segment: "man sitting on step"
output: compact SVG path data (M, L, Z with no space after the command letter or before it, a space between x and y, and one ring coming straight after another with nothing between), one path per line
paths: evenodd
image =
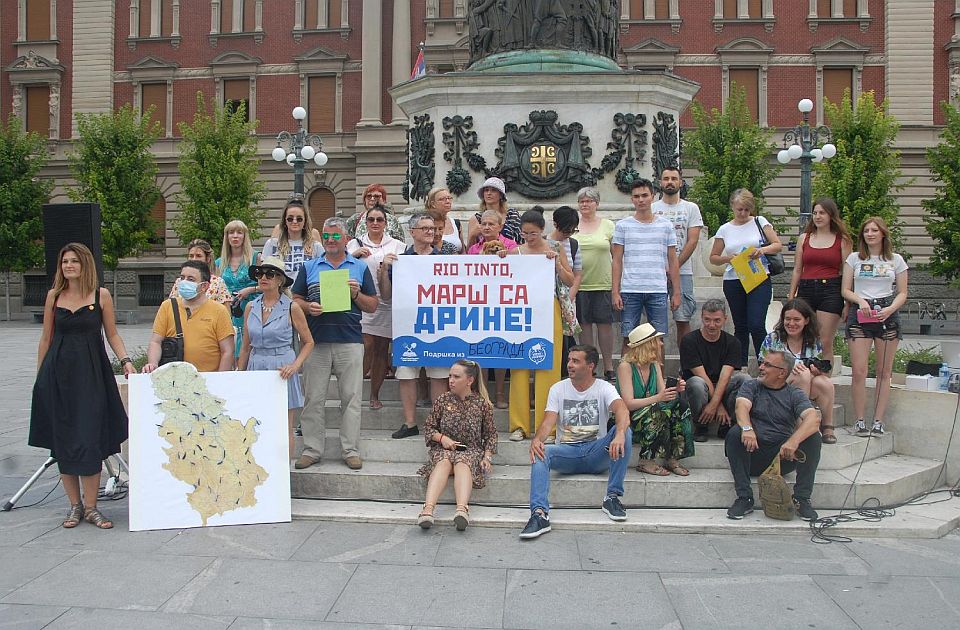
M707 442L708 423L718 422L717 436L723 439L731 423L738 388L750 377L741 372L740 343L735 337L723 330L727 317L725 302L721 299L708 299L701 308L701 328L685 335L681 341L679 351L682 376L687 383L683 396L691 410L691 416L695 424L694 441Z
M530 452L531 463L530 518L520 537L525 539L537 537L551 530L548 497L551 470L566 474L599 474L609 469L607 491L601 509L614 521L626 521L626 512L619 499L624 494L624 481L631 452L632 438L627 407L612 384L594 377L594 371L599 361L599 352L590 345L576 345L569 350L567 364L569 377L553 385L549 391L543 421L531 441ZM607 421L611 411L616 416L615 430L607 431ZM556 429L556 444L545 445L544 440L553 430L555 425Z
M799 517L807 521L816 520L818 516L811 504L811 496L821 451L820 417L803 391L786 382L795 358L782 352L768 352L759 366L760 376L743 384L736 398L736 423L726 435L725 451L733 476L737 498L727 512L728 518L738 520L753 511L754 501L750 477L761 474L778 455L781 459L781 472L785 474L796 469L797 475L794 487L794 504ZM803 463L797 461L797 451L802 451L806 457Z

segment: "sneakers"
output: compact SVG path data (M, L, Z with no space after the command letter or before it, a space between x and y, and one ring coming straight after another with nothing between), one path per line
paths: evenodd
M530 518L519 536L522 539L531 539L536 538L552 530L548 514L538 509L532 513Z
M413 436L419 435L419 429L417 425L412 426L412 427L405 424L402 424L400 428L396 431L392 433L391 437L394 439L402 439Z
M861 418L856 421L855 428L855 434L860 437L869 437L870 432L867 428L864 420Z
M754 510L754 502L753 498L743 497L738 497L732 506L727 511L727 516L729 519L738 520L742 519L746 515L752 513Z
M523 429L515 429L509 436L509 441L521 441L525 439L525 434Z
M696 424L694 431L694 441L700 443L704 443L708 441L707 426L700 424Z
M870 431L869 435L872 437L880 437L885 434L884 427L883 423L879 421L875 420Z
M809 499L798 499L794 496L793 503L798 516L805 521L814 521L818 519L818 513L813 509Z
M602 511L607 514L610 519L614 521L625 521L627 518L627 514L618 496L607 496L602 503Z

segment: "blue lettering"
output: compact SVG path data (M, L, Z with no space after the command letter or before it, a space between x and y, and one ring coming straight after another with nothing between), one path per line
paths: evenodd
M524 308L520 307L508 307L504 309L504 331L519 332L523 331L523 326L522 319Z
M456 324L456 307L447 306L437 308L437 328L442 331L448 325Z
M429 334L434 334L436 329L433 320L433 307L418 307L416 320L413 333L418 334L424 333Z

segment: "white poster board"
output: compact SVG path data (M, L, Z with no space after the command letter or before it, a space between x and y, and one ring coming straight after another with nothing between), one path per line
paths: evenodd
M459 359L473 360L485 367L524 369L543 369L552 365L554 337L555 263L542 255L475 256L403 255L393 264L392 319L394 365L447 367Z
M129 377L129 411L130 531L291 521L287 404L287 385L277 371L198 372L190 363L171 363L150 374Z

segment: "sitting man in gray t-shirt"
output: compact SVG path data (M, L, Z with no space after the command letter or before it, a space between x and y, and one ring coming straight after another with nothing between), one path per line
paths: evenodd
M820 417L805 394L798 388L785 382L793 365L794 358L782 352L768 352L760 365L760 375L758 379L747 381L740 387L736 401L736 423L725 436L725 451L734 479L737 499L727 512L728 518L739 520L753 511L754 501L750 477L760 475L778 455L781 459L781 469L784 474L796 469L797 475L794 487L794 502L798 515L804 520L810 521L818 518L810 501L821 450ZM805 460L802 464L795 458L798 450L805 454Z

